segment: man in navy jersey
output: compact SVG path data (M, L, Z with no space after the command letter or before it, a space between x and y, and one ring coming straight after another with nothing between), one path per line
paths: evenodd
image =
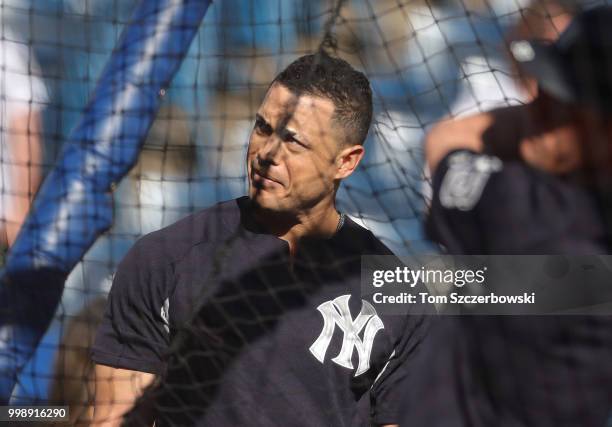
M104 320L99 330L93 352L97 378L95 420L113 426L123 421L135 424L219 426L298 426L397 425L399 406L395 386L409 371L410 362L426 330L426 318L417 314L409 316L380 315L360 292L360 263L362 254L392 254L373 234L336 210L335 198L340 182L355 170L364 154L363 144L373 115L369 81L346 62L323 53L301 57L275 77L256 115L247 155L249 196L218 204L139 240L122 262L114 279Z
M453 254L551 254L582 255L609 254L611 249L612 131L612 7L601 7L579 14L553 44L546 45L530 40L517 40L510 45L512 55L524 73L538 81L538 94L528 105L500 109L459 120L442 122L426 138L426 155L433 177L433 199L427 227L430 236ZM421 369L405 386L407 400L403 419L406 425L455 427L460 426L605 426L612 412L612 317L608 315L574 316L480 316L437 319L416 363Z

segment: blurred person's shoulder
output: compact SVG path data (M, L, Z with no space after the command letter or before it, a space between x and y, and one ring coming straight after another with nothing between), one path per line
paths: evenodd
M432 179L434 193L427 226L430 237L446 246L453 252L488 253L604 253L610 250L606 241L606 231L602 213L595 194L588 188L578 184L569 177L556 176L534 168L521 161L503 161L496 157L467 150L454 150L443 158Z

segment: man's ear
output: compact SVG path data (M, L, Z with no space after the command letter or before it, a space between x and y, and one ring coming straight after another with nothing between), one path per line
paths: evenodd
M351 175L357 167L365 153L365 148L361 145L352 145L340 151L336 158L336 164L337 170L335 178L341 180Z

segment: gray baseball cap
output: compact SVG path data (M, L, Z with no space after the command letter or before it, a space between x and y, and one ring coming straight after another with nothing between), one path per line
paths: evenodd
M575 17L567 28L554 43L548 44L532 40L518 40L511 43L510 48L511 54L525 73L535 78L540 88L559 100L572 104L589 105L607 113L612 113L612 6L602 6L581 12Z

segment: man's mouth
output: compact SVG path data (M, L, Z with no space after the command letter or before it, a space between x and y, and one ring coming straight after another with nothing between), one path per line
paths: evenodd
M263 188L270 187L280 186L281 185L278 181L266 174L260 171L253 169L252 175L252 181L255 186Z

